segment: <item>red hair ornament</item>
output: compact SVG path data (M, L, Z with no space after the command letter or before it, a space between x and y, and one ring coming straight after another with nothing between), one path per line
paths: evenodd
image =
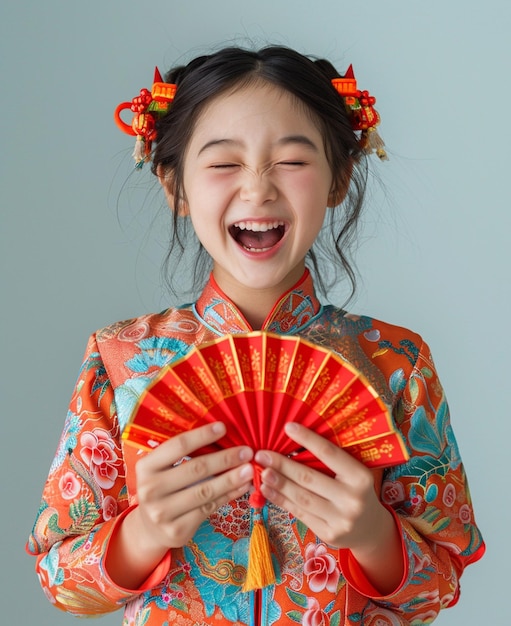
M130 102L125 102L118 105L114 114L114 118L121 131L137 138L133 155L137 168L141 168L145 162L150 161L152 143L156 138L155 121L167 113L175 97L177 85L163 82L159 69L155 67L154 81L151 91L145 88ZM381 160L388 160L383 141L377 131L377 127L380 123L379 113L373 108L376 100L368 91L362 91L358 89L352 66L350 65L344 77L335 78L330 82L343 99L353 130L360 133L360 143L363 150L368 154L376 153ZM124 122L119 114L128 108L135 114L130 125Z
M168 111L176 93L176 84L164 83L159 71L156 67L151 92L147 89L141 89L139 96L134 97L131 102L125 102L118 105L114 113L114 118L119 129L129 135L136 136L136 142L133 154L137 168L141 168L144 162L150 161L152 143L156 138L156 132L155 127L157 119L165 115ZM130 125L123 121L120 114L124 109L129 109L135 114Z
M334 78L331 82L334 87L342 97L354 131L360 131L360 143L364 151L368 154L376 153L381 160L388 160L383 140L378 133L377 127L380 123L380 117L374 106L376 99L372 96L366 90L362 91L358 89L352 65L350 65L344 77Z

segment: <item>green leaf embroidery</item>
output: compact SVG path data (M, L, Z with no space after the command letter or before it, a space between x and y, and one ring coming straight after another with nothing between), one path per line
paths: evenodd
M438 508L431 506L427 506L422 516L423 518L424 519L431 523L435 521L438 517L440 515L440 511Z
M413 458L410 462L410 466L413 468L414 474L417 478L417 482L423 487L426 487L428 480L432 475L437 474L440 476L445 476L449 468L449 460L444 454L441 458L436 458L429 456Z
M291 621L301 624L302 622L302 614L298 611L293 610L286 613L286 614Z
M288 596L292 602L301 607L306 608L307 608L308 604L307 600L307 596L301 593L296 592L290 589L286 588L286 591Z
M177 573L171 578L171 583L175 584L180 583L184 581L186 577L186 574L182 571L181 571Z
M302 542L304 541L308 528L304 523L299 520L296 520L296 528Z
M175 608L184 612L188 612L186 604L181 600L175 599L171 601L171 605Z
M341 617L340 609L334 613L332 615L330 619L330 626L339 626Z
M415 378L411 378L409 382L410 394L412 403L415 404L419 394L419 387L417 382Z
M51 515L48 521L48 527L53 533L60 534L64 534L64 530L60 528L58 524L58 517L57 513Z
M74 523L73 524L73 531L85 531L92 528L99 515L95 507L94 507L84 498L80 498L79 500L75 501L70 505L69 514Z
M72 544L70 552L72 553L74 552L83 546L86 542L88 538L87 536L82 536L76 541Z

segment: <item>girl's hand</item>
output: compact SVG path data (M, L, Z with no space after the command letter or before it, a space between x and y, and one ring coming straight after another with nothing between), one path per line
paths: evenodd
M136 465L136 474L138 506L126 516L110 540L105 567L113 581L126 588L137 589L161 560L170 548L182 547L193 537L199 525L221 505L246 493L252 485L253 467L249 462L254 455L250 447L242 446L202 455L177 465L178 461L203 447L213 443L225 435L226 429L224 424L217 422L173 437L139 460Z
M331 477L277 453L269 451L258 451L254 460L263 467L261 491L267 499L286 510L305 524L324 542L335 547L349 549L375 587L383 593L388 593L394 590L400 582L404 568L399 533L392 514L381 504L376 491L372 471L331 442L298 424L288 423L285 429L287 435L302 447L309 451L335 474Z
M226 434L225 424L219 422L192 430L172 438L141 459L136 466L138 507L146 536L166 549L182 547L193 537L199 525L221 505L246 493L250 488L253 475L253 467L249 462L253 456L253 451L246 446L227 449L193 458L176 466L177 462L203 447L216 441Z

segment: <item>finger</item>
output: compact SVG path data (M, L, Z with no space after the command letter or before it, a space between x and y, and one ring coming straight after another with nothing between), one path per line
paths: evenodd
M288 491L294 486L299 486L318 495L323 498L329 499L333 488L341 488L340 483L332 484L332 478L319 471L299 462L274 452L270 451L258 451L254 458L255 462L266 469L262 472L263 481L268 485L281 490L287 487ZM290 492L287 497L292 497Z
M288 437L310 452L335 474L340 477L352 476L362 469L366 469L365 466L340 447L332 442L299 424L295 423L287 423L285 426L285 431Z
M242 465L246 468L252 468L249 462L253 457L253 453L252 449L246 446L242 446L203 455L188 460L166 472L167 483L169 488L169 492L176 492L223 475L227 471Z
M166 540L168 548L177 547L182 547L191 539L202 522L223 504L241 497L249 490L252 483L248 482L243 484L235 489L226 492L215 501L211 501L209 505L196 508L183 512L177 517L171 521L172 523L168 525L166 533L167 538Z
M265 466L261 476L263 484L272 491L272 500L277 504L281 503L283 498L288 502L293 502L303 508L309 508L316 512L325 510L327 515L331 508L330 503L333 493L338 497L342 497L343 485L322 473L303 464L294 461L280 455L263 452L256 455L256 461ZM279 502L274 501L279 497Z
M154 523L174 522L194 511L198 519L203 520L210 515L220 506L231 499L240 497L248 491L252 485L253 471L253 465L247 463L223 473L219 476L198 482L179 491L175 491L158 499L156 506L151 506Z
M140 460L138 464L142 464L146 467L148 471L159 471L172 466L184 457L188 456L197 450L213 443L214 443L226 434L226 428L224 424L220 422L215 422L180 434L173 437L161 444Z
M238 466L249 463L253 456L253 450L246 446L242 446L202 455L184 462L176 466L167 467L155 472L152 468L142 464L143 458L137 466L137 485L139 500L148 502L158 500L170 496L175 493L179 493L190 486L200 484L204 481Z
M272 469L265 469L262 474L263 482L261 486L261 491L265 498L281 508L287 511L294 517L298 519L325 541L330 542L335 538L330 534L331 520L339 518L331 501L315 492L303 487L287 479ZM298 480L304 476L298 476Z
M204 518L209 516L223 504L234 498L239 497L248 492L252 485L252 482L254 470L252 464L246 464L228 471L220 475L201 482L176 495L182 503L183 510L187 509L187 502L189 510L199 510ZM175 511L179 511L179 508L174 507Z

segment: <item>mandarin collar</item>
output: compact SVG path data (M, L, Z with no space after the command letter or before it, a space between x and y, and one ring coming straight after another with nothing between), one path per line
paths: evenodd
M300 280L277 300L262 326L262 330L279 334L295 334L309 324L320 312L322 307L319 301L316 297L312 278L308 269L306 269ZM220 288L211 273L209 280L194 307L195 313L200 320L213 331L220 335L249 332L253 329L238 308Z

